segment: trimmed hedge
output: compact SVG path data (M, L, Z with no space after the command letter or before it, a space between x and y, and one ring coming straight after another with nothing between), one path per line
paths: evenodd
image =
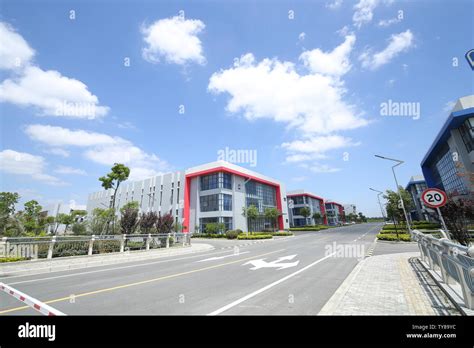
M213 234L199 233L195 233L190 237L193 238L227 238L225 234Z
M236 238L239 240L246 240L265 239L272 239L273 237L272 235L268 234L251 234L247 235L245 234L241 234Z
M1 257L0 259L0 263L14 262L27 260L27 258L19 257Z
M407 242L411 241L410 235L408 234L399 234L399 238L398 239L396 234L387 233L385 234L378 234L377 236L378 240L395 241L402 241Z
M272 233L267 233L273 236L292 236L295 234L288 232L276 232Z

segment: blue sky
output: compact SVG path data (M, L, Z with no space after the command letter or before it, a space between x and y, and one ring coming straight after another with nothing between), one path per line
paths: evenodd
M85 204L89 193L101 188L98 178L107 172L115 160L130 165L134 179L217 160L217 151L226 149L257 151L257 163L236 163L285 182L288 190L302 188L341 203L354 203L366 215L380 215L375 194L367 188L395 189L389 163L375 158L375 153L407 161L396 172L404 186L412 175L421 174L420 162L448 115L453 102L461 96L473 94L473 73L464 58L465 52L474 46L472 26L473 3L467 0L447 1L332 0L299 2L273 1L2 1L0 14L2 43L0 54L1 191L18 191L24 200L36 199L44 205L59 200ZM389 101L418 104L421 114L392 117L380 115L381 103ZM74 111L61 109L65 104L78 106ZM453 66L453 58L458 58L458 66Z

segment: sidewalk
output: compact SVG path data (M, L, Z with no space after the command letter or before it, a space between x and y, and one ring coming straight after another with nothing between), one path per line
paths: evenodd
M77 269L129 262L135 261L148 260L173 256L177 256L207 251L215 249L212 245L201 243L193 243L192 245L183 247L179 246L168 248L163 248L146 251L135 251L119 253L113 253L78 256L36 260L5 263L0 263L0 277L0 281L9 279L7 277L19 276Z
M410 250L410 252L392 253L374 256L366 258L359 263L322 309L318 315L460 315L457 309L438 287L423 267L418 259L419 252L413 252L413 247L409 244L405 245L393 246L401 250ZM383 248L387 247L382 243Z

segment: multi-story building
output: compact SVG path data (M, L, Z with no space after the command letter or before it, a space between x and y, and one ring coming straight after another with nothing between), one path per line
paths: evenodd
M429 215L427 209L424 205L421 199L421 194L427 187L426 183L423 176L418 175L416 176L412 176L410 180L405 189L410 194L413 204L413 208L409 212L411 220L425 220L429 221Z
M345 216L348 216L350 214L355 214L356 216L357 212L356 205L352 204L345 204L344 207L344 212Z
M181 171L156 176L144 180L122 184L117 193L116 205L117 211L126 203L132 201L138 201L141 212L154 211L162 215L171 213L176 223L181 223L185 232L193 232L204 231L206 224L211 223L221 223L225 225L225 230L236 229L258 231L271 228L275 225L276 229L282 230L289 227L288 221L285 186L278 181L236 165L223 161L216 161ZM89 194L87 209L89 214L96 208L108 208L113 197L113 190L105 190ZM243 215L243 209L252 205L256 207L261 216L256 219L247 220ZM276 222L263 217L266 208L277 208L281 213Z
M428 187L433 187L441 189L452 195L459 196L468 195L472 196L474 191L474 95L470 95L459 99L450 114L421 163L422 171Z
M184 199L184 223L187 227L186 231L195 232L198 228L201 232L207 223L215 222L224 223L227 229L236 229L256 231L274 228L282 230L289 228L285 186L276 180L233 164L222 161L217 161L188 169L185 173L186 183L186 191ZM243 214L243 208L247 208L252 205L256 207L260 215L257 219L247 219ZM276 208L282 213L275 222L263 216L266 208Z
M288 214L291 227L296 227L323 223L327 225L327 220L324 199L318 196L304 190L295 190L287 192L288 210ZM310 213L308 217L301 216L301 209L308 208ZM313 216L316 213L321 216L316 222Z
M115 203L116 211L119 212L124 205L129 202L135 201L139 203L140 212L145 212L154 211L161 215L170 213L176 222L181 222L183 217L184 197L184 171L177 171L177 172L160 175L138 181L123 182L119 187ZM89 195L87 203L87 212L90 217L95 208L109 208L113 199L113 190L102 190Z
M331 201L326 201L325 206L326 213L327 217L327 221L328 225L338 225L345 222L344 209L343 205L339 203Z

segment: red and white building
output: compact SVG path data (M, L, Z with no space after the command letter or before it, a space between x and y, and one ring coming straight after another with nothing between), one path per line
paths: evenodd
M295 227L319 224L328 224L324 199L310 192L301 189L301 190L288 191L287 195L288 203L288 214L291 227ZM308 208L310 213L308 217L301 215L301 210L304 208ZM320 217L315 219L314 215L318 213Z

